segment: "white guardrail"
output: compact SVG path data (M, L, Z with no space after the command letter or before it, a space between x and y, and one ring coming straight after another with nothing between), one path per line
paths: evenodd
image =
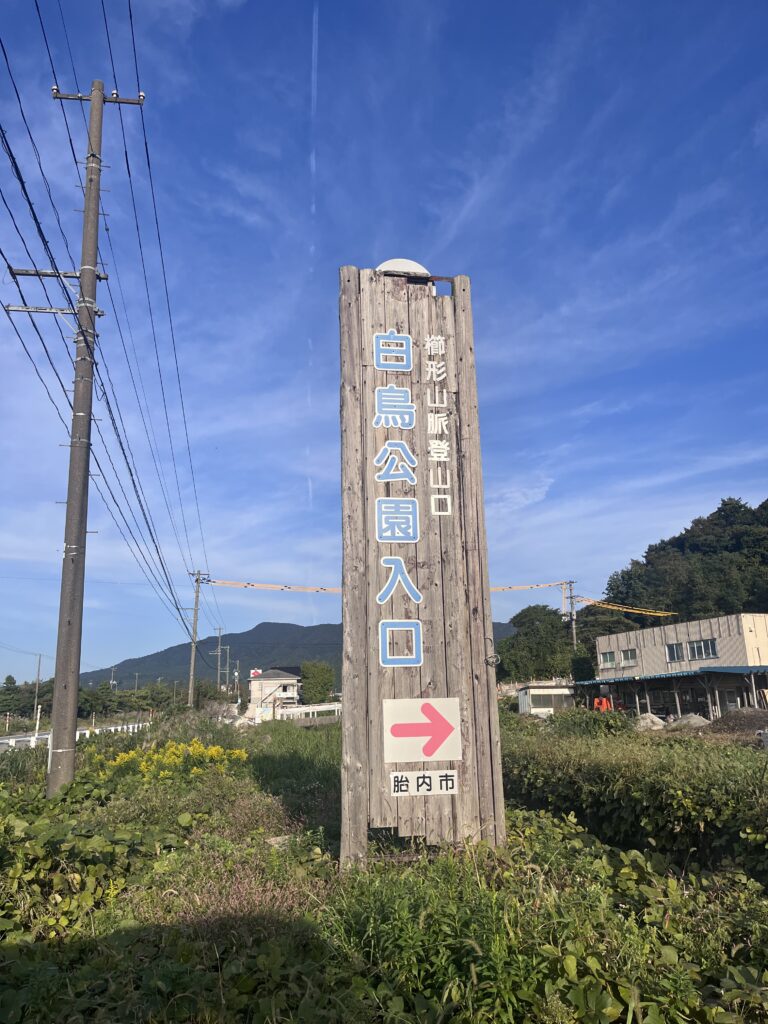
M34 748L41 743L48 746L50 732L42 732L37 735L0 736L0 753L13 749ZM132 733L149 726L149 722L77 729L76 740L86 739L91 736L106 732L125 732Z
M342 705L339 701L338 703L332 703L309 705L299 705L291 707L275 708L275 718L283 720L307 718L326 717L341 717L342 711Z

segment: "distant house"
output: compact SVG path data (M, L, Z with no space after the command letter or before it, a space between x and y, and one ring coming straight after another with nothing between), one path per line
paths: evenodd
M275 707L292 706L299 704L301 684L301 673L299 667L273 667L250 679L250 697L246 716L258 719L268 716Z
M548 717L556 711L574 708L574 688L571 680L559 679L533 681L520 685L518 691L519 705L518 709L521 714L530 714L539 717Z

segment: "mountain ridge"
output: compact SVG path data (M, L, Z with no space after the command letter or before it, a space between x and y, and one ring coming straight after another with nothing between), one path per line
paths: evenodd
M261 622L245 632L222 634L222 647L230 646L230 680L239 659L241 680L247 679L249 670L257 667L263 670L282 665L297 665L306 660L322 660L331 663L338 679L340 675L342 652L342 623L326 623L308 626L285 622ZM189 670L190 643L186 642L138 657L125 659L114 666L115 676L120 689L133 688L137 673L139 685L154 682L159 678L166 682L188 680ZM219 637L210 636L199 639L195 677L199 680L216 679L216 647ZM111 677L112 668L81 672L80 685L95 686ZM516 632L510 624L493 622L495 642ZM222 654L222 675L226 658Z

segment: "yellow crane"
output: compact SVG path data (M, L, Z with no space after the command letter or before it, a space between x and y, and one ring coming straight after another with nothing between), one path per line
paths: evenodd
M652 610L645 608L634 607L576 595L575 600L580 603L602 607L608 609L637 614L662 617L667 616L674 616L677 612L671 611Z

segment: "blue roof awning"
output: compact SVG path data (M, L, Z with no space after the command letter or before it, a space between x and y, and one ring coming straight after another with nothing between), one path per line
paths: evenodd
M622 676L606 677L575 682L574 685L579 686L622 682L627 683L680 678L707 675L725 674L746 675L752 673L761 674L768 673L768 666L762 665L760 666L731 666L703 667L699 669L682 670L666 673L659 673L648 675Z

